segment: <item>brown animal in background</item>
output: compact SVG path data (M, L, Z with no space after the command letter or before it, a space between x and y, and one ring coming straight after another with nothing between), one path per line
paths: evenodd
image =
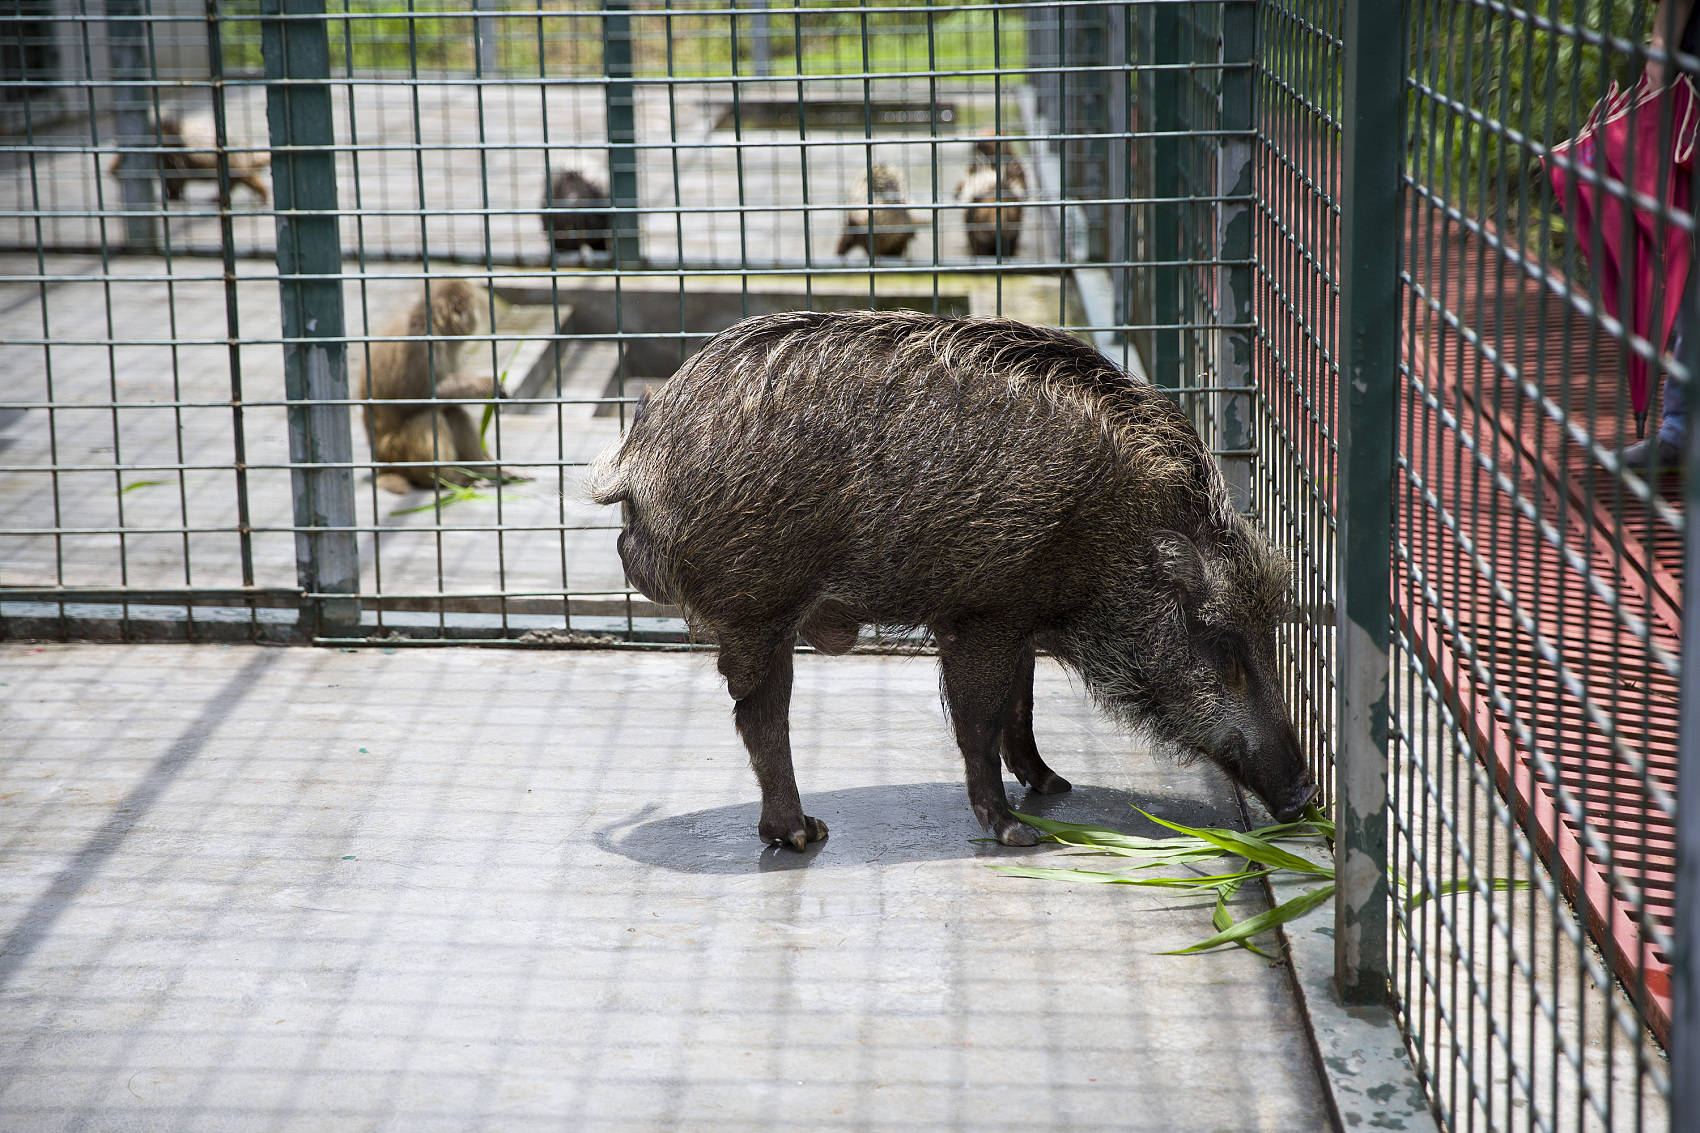
M845 226L835 253L842 256L858 246L867 251L871 259L880 256L901 256L915 235L916 221L908 209L902 206L905 190L901 177L891 166L880 164L872 166L872 180L865 174L858 178L851 200L855 202L896 207L852 208L847 212Z
M145 147L157 146L160 175L168 200L181 200L186 184L192 181L218 181L217 140L215 124L208 118L200 116L184 118L172 113L162 113L156 121L157 137L151 134L133 143ZM261 174L270 166L270 154L258 152L226 152L230 186L245 185L257 195L262 203L270 200L269 188ZM112 175L119 176L127 155L119 154L107 168ZM228 205L228 199L221 196L221 201Z
M1010 257L1016 254L1022 224L1022 209L1006 202L1024 202L1028 196L1025 170L1009 142L982 137L975 144L973 160L966 175L956 188L955 199L974 204L963 213L969 249L973 255Z
M563 170L549 176L541 215L544 229L557 252L564 254L578 252L582 246L606 254L611 248L612 216L606 211L610 202L608 190L576 170Z
M400 466L379 472L376 483L390 492L403 493L411 486L431 487L439 480L457 486L500 475L488 460L472 417L465 406L456 404L385 404L390 400L483 399L506 396L495 377L460 373L457 368L465 343L454 339L476 333L480 324L478 291L461 279L431 280L424 295L405 316L384 330L386 336L408 336L409 340L372 342L360 394L371 401L364 411L374 460Z
M750 318L715 336L644 405L623 442L596 462L591 498L626 506L619 550L628 578L653 600L680 603L693 627L711 634L762 793L760 837L801 850L828 835L825 823L804 813L794 777L788 726L794 644L799 636L825 654L850 651L863 625L930 628L939 650L944 695L965 765L969 799L978 821L1006 845L1035 845L1039 833L1010 813L998 762L1041 794L1070 789L1042 760L1032 735L1034 648L1043 648L1077 673L1098 704L1121 722L1213 763L1261 796L1282 822L1298 816L1316 792L1282 696L1275 633L1289 606L1290 568L1233 506L1223 478L1186 416L1159 390L1133 380L1093 347L1060 331L997 318L945 319L909 312L795 312Z
M1014 143L1004 139L998 139L991 128L987 128L975 142L973 152L972 162L991 164L999 162L1009 163L1017 161Z

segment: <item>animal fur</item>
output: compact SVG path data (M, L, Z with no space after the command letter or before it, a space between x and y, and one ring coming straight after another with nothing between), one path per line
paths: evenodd
M610 201L608 189L575 170L562 170L549 177L543 204L542 224L556 251L565 254L577 252L582 248L607 254L611 249L612 215L607 211Z
M488 461L472 417L465 405L444 403L451 399L484 399L505 396L494 376L458 372L465 337L477 333L480 326L480 292L462 279L431 280L426 292L405 315L384 329L385 340L373 342L361 384L361 396L370 400L364 410L374 460L392 467L379 471L377 485L396 494L442 481L459 486L500 474Z
M970 251L973 255L1012 257L1016 255L1022 224L1022 209L1018 206L1028 198L1026 173L1009 142L983 137L976 142L973 161L962 181L956 186L955 200L970 202L972 206L964 211L964 225Z
M912 213L903 204L906 194L901 176L891 166L880 164L872 167L872 182L866 174L858 178L851 199L853 203L888 206L876 208L852 208L846 213L845 226L835 253L842 257L859 246L873 258L881 256L902 256L915 234L917 223ZM870 230L870 210L872 214L872 226Z
M157 155L161 180L169 200L180 200L187 184L193 181L219 181L215 122L204 116L181 117L170 112L158 116L156 125L157 137L152 133L134 143L146 147L158 146L160 151ZM263 175L271 163L270 154L261 152L226 152L229 185L244 185L254 192L263 204L270 199L269 188ZM109 174L119 176L127 155L119 154L108 166Z
M1279 815L1293 815L1314 792L1281 696L1273 643L1290 581L1287 565L1232 507L1222 478L1186 417L1161 392L1132 380L1093 348L1062 332L1001 319L944 319L908 312L791 313L751 318L716 336L648 401L623 442L598 460L591 482L595 501L624 504L628 523L618 543L629 579L653 599L681 604L693 626L714 639L763 795L761 837L801 848L825 835L825 823L803 814L790 762L786 719L792 646L798 636L826 654L848 651L863 624L929 628L940 647L945 697L965 760L970 800L981 823L1009 844L1031 844L1037 833L1011 816L997 769L998 751L1019 780L1042 792L1069 787L1039 757L1031 731L1033 649L1041 646L1075 669L1100 703L1120 720L1212 761L1264 796Z

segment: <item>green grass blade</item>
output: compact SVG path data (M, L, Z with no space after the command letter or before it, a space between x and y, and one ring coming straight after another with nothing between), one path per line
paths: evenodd
M390 516L400 516L436 510L471 500L492 500L497 497L467 487L441 490L435 500L416 506L392 509Z
M1077 845L1087 845L1105 848L1116 847L1145 851L1185 849L1193 848L1196 843L1188 838L1173 838L1155 839L1126 833L1100 826L1059 821L1016 812L1015 817L1031 825L1060 842Z
M134 481L124 486L119 493L121 495L129 493L146 487L164 485L169 481L161 479L143 479Z
M1212 916L1212 923L1219 932L1229 932L1236 924L1226 904L1240 888L1240 880L1227 881L1217 887L1218 897ZM1251 943L1249 939L1234 941L1241 947L1265 959L1272 960L1278 959L1274 955Z
M1224 885L1237 886L1245 880L1263 875L1262 870L1228 874L1192 877L1132 877L1118 872L1048 867L1026 866L988 866L992 870L1010 875L1045 880L1067 880L1109 884L1121 884L1181 890L1219 889Z
M1130 868L1150 868L1175 865L1188 865L1198 862L1213 860L1226 856L1216 847L1197 843L1179 848L1149 849L1129 848L1072 842L1059 839L1049 839L1059 845L1071 847L1076 853L1104 856L1114 856L1138 863Z
M1217 931L1225 931L1231 928L1234 923L1232 915L1227 908L1227 903L1238 891L1244 878L1224 879L1217 887L1217 902L1212 914L1212 922Z
M496 411L496 400L492 399L485 404L479 427L480 444L485 456L489 455L487 432ZM521 342L516 344L503 364L497 379L498 385L505 391L509 370L525 344Z
M1315 837L1319 836L1332 840L1335 833L1335 825L1332 820L1324 818L1312 820L1307 818L1288 823L1283 823L1257 828L1248 832L1251 836L1268 839L1298 837Z
M1331 882L1311 892L1303 894L1260 914L1235 923L1211 937L1185 948L1167 951L1161 954L1180 955L1200 952L1230 944L1237 944L1294 919L1332 897L1336 886Z
M1048 867L1004 866L990 866L994 871L1014 876L1044 880L1075 881L1105 884L1137 884L1138 880L1115 872Z
M1058 843L1069 848L1060 852L1065 857L1092 857L1113 856L1126 860L1128 869L1147 870L1168 867L1198 868L1199 863L1214 861L1227 857L1214 847L1199 850L1153 855L1147 855L1139 852L1107 849ZM996 844L996 839L983 839L989 843Z
M1240 832L1217 828L1194 828L1171 822L1139 810L1148 818L1162 826L1216 845L1228 852L1271 867L1290 870L1294 872L1333 877L1333 865L1322 865L1282 849L1264 840Z
M1442 896L1446 896L1473 890L1475 883L1469 879L1457 879L1443 884L1436 890L1425 890L1411 895L1405 902L1405 910L1409 911L1425 901ZM1515 879L1500 877L1492 877L1485 881L1491 892L1497 893L1529 890L1532 884L1526 879Z

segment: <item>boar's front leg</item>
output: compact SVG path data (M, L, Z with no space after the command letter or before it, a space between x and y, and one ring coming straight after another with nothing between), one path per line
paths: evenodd
M1005 846L1033 846L1039 841L1039 832L1010 814L1002 780L999 754L1005 714L1025 652L1031 656L1025 635L1008 626L982 622L968 622L933 628L939 645L945 700L964 760L968 795L977 820Z
M793 768L789 738L788 715L792 687L794 636L788 634L773 649L753 648L724 637L718 662L735 702L735 724L748 750L762 795L762 810L758 828L759 835L768 844L784 844L801 851L810 843L827 838L827 825L803 813Z
M1040 794L1055 794L1070 790L1071 784L1047 766L1038 752L1033 731L1033 686L1035 667L1035 650L1029 642L1023 647L1010 694L1002 716L1002 751L1005 764L1022 785Z

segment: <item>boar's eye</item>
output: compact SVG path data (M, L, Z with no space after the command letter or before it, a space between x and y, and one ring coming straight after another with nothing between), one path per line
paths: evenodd
M1239 654L1230 650L1227 654L1225 663L1222 668L1224 680L1231 688L1237 692L1243 691L1246 685L1246 676L1245 669Z
M1211 638L1210 651L1218 671L1225 682L1236 691L1244 690L1246 682L1246 643L1238 634L1231 632L1221 632Z

